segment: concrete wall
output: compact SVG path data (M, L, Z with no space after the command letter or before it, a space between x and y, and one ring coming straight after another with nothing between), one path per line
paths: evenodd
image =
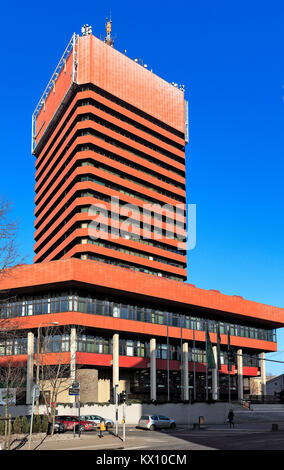
M98 369L79 369L76 373L76 379L80 384L80 396L82 402L98 402Z
M137 425L141 416L147 414L162 414L174 418L178 424L191 424L198 421L199 416L204 416L204 424L222 424L226 422L226 418L229 410L229 405L226 403L207 404L203 403L196 403L192 405L186 404L167 404L161 405L133 404L126 407L126 424ZM115 419L115 405L95 405L89 406L85 405L81 407L81 415L88 414L95 414L100 415L106 418ZM31 406L11 406L9 412L14 416L27 414L31 414ZM59 415L78 415L78 409L74 407L60 405L56 408ZM119 409L119 421L121 424L122 418L122 407L120 404ZM46 408L40 405L40 414L46 413ZM0 413L4 416L4 407L0 407Z
M99 379L98 384L98 402L108 402L110 399L110 379Z

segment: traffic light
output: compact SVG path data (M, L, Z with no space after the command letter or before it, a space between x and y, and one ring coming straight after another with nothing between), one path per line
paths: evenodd
M235 361L235 357L234 352L232 349L228 349L227 356L228 354L228 362L232 363L233 365Z
M120 402L121 403L125 403L127 398L126 392L124 391L122 391L119 396Z
M109 400L111 404L115 404L115 395L114 388L111 388L110 393L110 400Z
M229 347L227 352L228 364L228 371L232 371L232 366L235 365L235 355L234 351L230 348Z

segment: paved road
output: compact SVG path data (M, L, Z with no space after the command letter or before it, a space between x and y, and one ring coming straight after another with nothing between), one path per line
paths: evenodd
M267 423L258 423L256 424L247 424L239 425L231 429L224 425L217 425L205 426L199 430L193 430L185 426L178 426L176 430L172 430L156 431L152 432L131 427L127 428L126 439L125 443L113 435L107 433L103 438L99 438L96 432L83 433L81 438L73 438L71 434L61 435L59 439L49 440L47 439L42 442L33 443L31 448L37 450L98 450L102 449L111 450L158 450L284 450L284 426L277 432L271 432L271 424ZM26 445L23 450L28 448Z

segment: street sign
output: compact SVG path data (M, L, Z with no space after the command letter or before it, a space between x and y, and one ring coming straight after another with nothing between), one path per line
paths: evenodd
M80 395L80 391L77 389L69 388L69 395L72 396L78 396Z
M36 384L34 384L32 390L32 395L34 396L34 400L38 400L38 399L40 395L40 387Z
M78 382L74 382L71 385L70 389L69 387L69 395L72 396L79 396L80 394L80 383Z

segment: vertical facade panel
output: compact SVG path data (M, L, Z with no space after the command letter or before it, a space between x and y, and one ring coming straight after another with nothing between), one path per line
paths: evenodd
M147 113L183 133L185 129L184 93L175 87L126 56L104 43L94 36L84 36L79 39L79 52L78 81L80 84L89 83L93 83L99 87Z

